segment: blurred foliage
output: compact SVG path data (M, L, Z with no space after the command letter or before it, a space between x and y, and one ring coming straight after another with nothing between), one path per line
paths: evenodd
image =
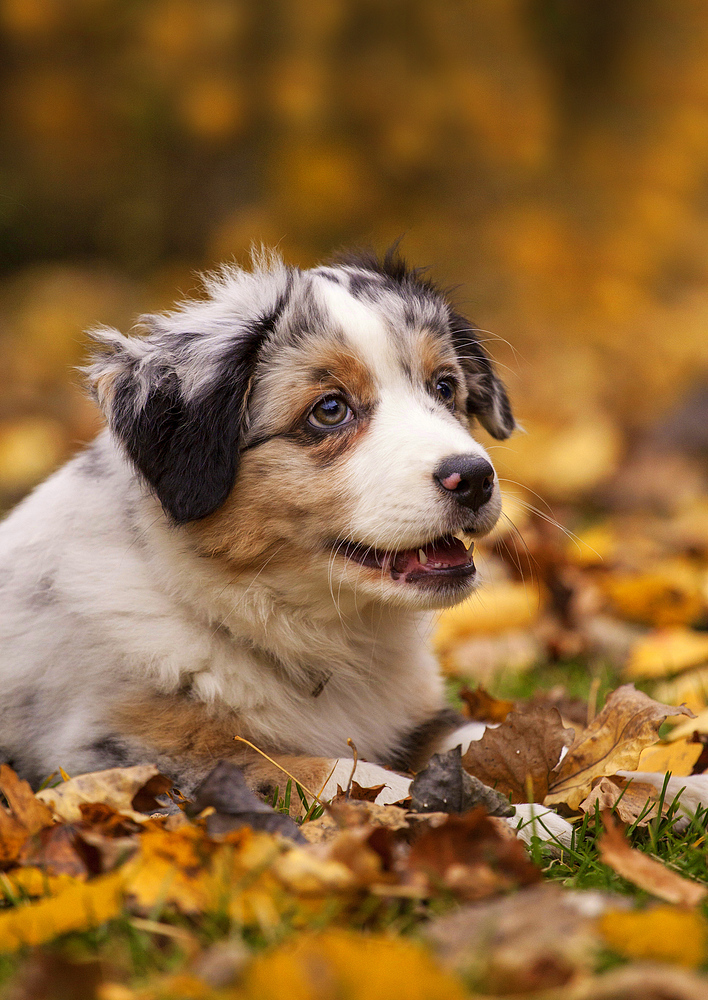
M0 5L0 495L7 504L96 430L98 420L67 371L83 357L82 329L97 322L128 326L137 311L168 305L175 293L194 291L194 271L233 257L243 261L252 241L278 245L287 258L306 266L342 244L370 242L381 248L405 233L404 250L418 264L431 263L442 282L459 284L461 305L490 333L492 351L504 366L522 420L532 434L493 454L510 475L552 496L575 498L613 474L631 440L708 370L708 12L702 4L600 0L435 0L1 0Z

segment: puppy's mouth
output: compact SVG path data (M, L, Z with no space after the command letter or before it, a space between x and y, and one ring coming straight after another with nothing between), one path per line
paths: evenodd
M396 550L382 550L349 541L334 547L335 551L353 562L389 575L395 581L425 586L462 581L473 577L477 571L473 561L474 545L452 535L446 535L416 548Z

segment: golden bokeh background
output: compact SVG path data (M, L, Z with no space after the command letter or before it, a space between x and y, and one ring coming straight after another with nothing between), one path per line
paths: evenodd
M458 301L488 335L491 351L504 368L519 417L529 432L493 453L504 473L555 500L594 496L662 417L706 380L708 369L708 7L690 0L473 0L3 0L0 4L0 234L0 503L9 505L94 433L100 422L72 369L86 358L85 328L102 322L128 329L135 316L197 289L196 272L228 259L246 262L251 242L278 246L288 261L307 266L342 245L371 243L381 250L402 235L405 255L457 290Z

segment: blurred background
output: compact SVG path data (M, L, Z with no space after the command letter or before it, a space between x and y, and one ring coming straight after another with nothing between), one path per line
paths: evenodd
M673 617L700 627L708 609L708 509L705 502L708 446L708 8L690 0L473 0L3 0L0 4L0 503L6 508L93 434L101 423L72 369L86 357L85 328L101 322L127 329L136 315L198 291L197 272L231 258L245 264L251 242L277 246L287 260L307 267L342 245L370 243L382 250L401 235L406 256L456 291L458 302L485 332L527 433L493 449L493 457L521 508L532 503L580 532L600 518L602 530L573 562L586 569L596 557L633 572L668 559L694 568L698 552L702 576L665 586L694 601ZM677 541L658 543L646 517L683 518L689 525ZM523 527L541 570L561 557L543 557L542 518ZM625 618L656 625L656 615L624 609ZM642 541L627 549L637 517L643 517Z

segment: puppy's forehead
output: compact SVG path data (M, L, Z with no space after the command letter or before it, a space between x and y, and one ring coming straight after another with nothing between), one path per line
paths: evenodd
M395 370L410 371L411 363L417 361L426 368L439 363L443 357L454 353L448 332L447 313L444 303L430 296L404 296L397 290L377 281L375 276L363 283L361 275L340 271L325 273L312 272L314 293L321 310L340 333L347 347L356 353L377 380L390 378ZM331 280L334 275L340 280Z

